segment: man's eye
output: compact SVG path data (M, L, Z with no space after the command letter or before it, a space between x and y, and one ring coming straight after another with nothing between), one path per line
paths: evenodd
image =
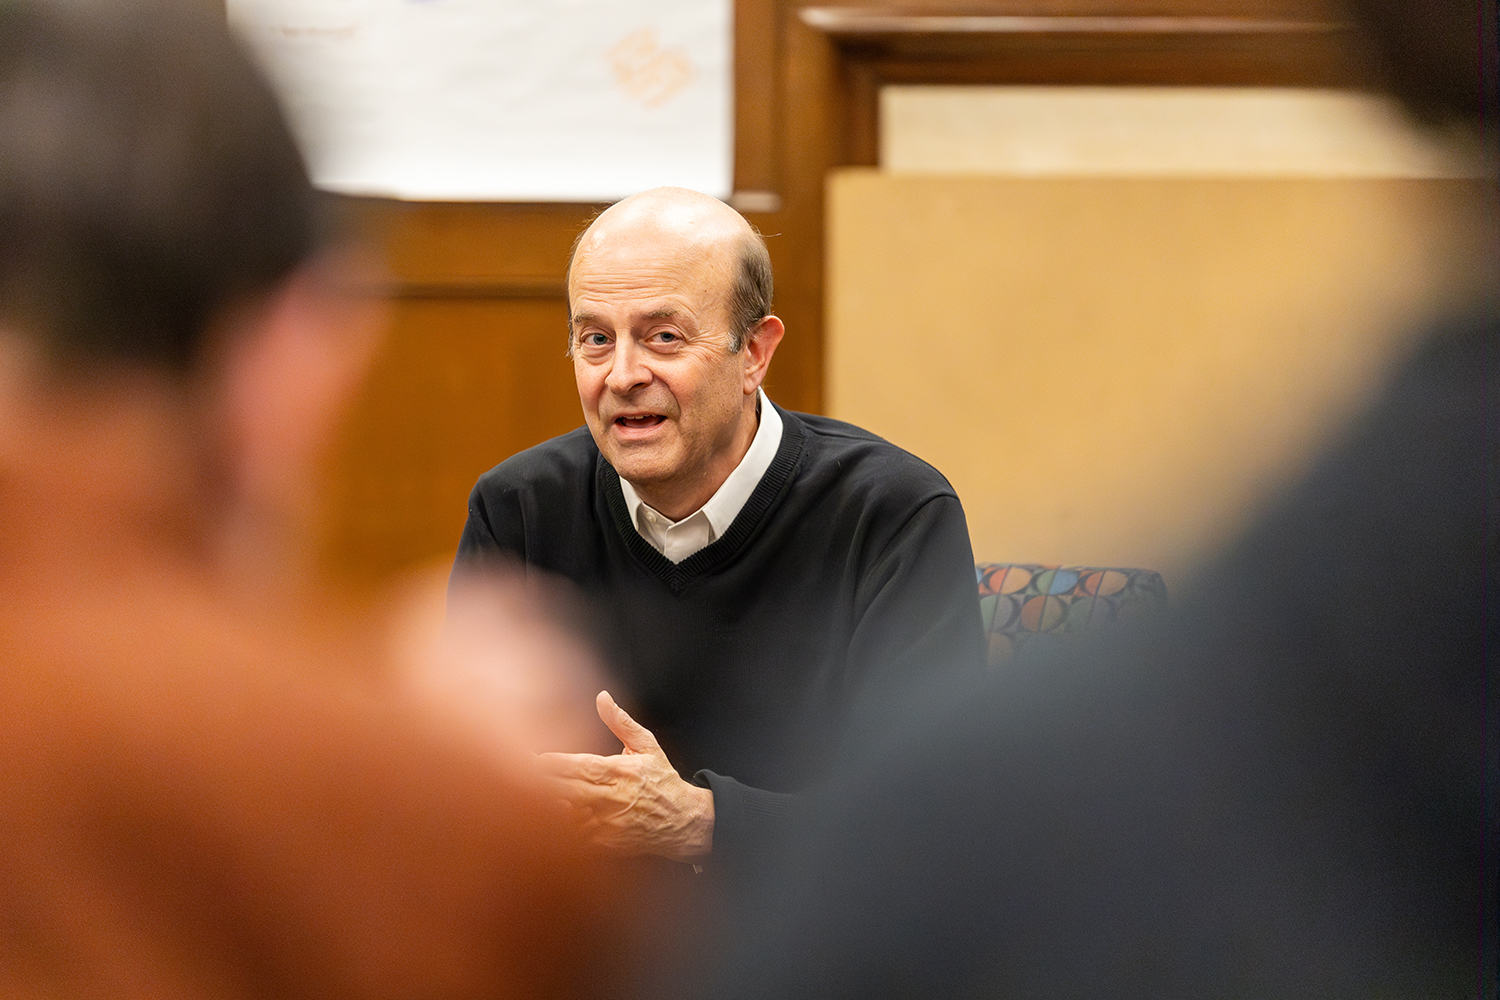
M598 332L594 332L583 335L582 342L583 346L600 347L608 345L608 336Z
M680 339L677 334L671 331L658 331L655 335L660 342L667 343L675 342Z

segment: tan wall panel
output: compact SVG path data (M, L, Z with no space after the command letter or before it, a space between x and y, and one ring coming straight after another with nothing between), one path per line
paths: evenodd
M1147 566L1179 580L1302 463L1336 421L1348 414L1405 346L1412 323L1435 303L1445 266L1433 264L1432 245L1447 239L1432 206L1454 192L1457 182L1341 180L1026 179L899 177L850 168L830 182L829 410L924 456L949 476L967 507L976 554L981 559Z
M335 564L358 575L379 575L421 559L451 558L465 519L467 495L478 475L507 456L583 423L570 362L566 357L566 306L562 299L407 299L394 302L391 330L353 417L334 474L333 522L328 531Z

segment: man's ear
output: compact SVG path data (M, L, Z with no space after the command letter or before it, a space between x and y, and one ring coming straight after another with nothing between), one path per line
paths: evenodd
M755 393L764 379L771 359L785 332L784 325L778 317L771 315L762 318L747 334L742 352L744 359L744 391L747 396Z
M253 507L294 503L316 488L317 465L368 369L386 322L384 302L359 287L373 287L360 262L338 254L306 262L264 301L237 313L222 333L214 377L234 486Z

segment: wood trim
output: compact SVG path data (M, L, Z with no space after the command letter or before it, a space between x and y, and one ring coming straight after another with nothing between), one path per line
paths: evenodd
M888 11L837 7L805 7L797 13L804 23L841 41L887 36L956 34L1005 35L1081 34L1156 35L1292 34L1342 31L1338 22L1229 17L1053 15L1047 16L953 14L946 15L893 13Z
M735 120L733 185L736 191L774 192L779 168L776 140L777 89L778 69L781 63L779 35L772 5L764 0L735 0L734 79Z

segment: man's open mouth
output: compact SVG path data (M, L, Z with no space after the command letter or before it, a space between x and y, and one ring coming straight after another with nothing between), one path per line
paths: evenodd
M623 416L616 418L615 423L629 429L644 429L652 427L664 421L664 417L658 414L646 414L633 416Z

